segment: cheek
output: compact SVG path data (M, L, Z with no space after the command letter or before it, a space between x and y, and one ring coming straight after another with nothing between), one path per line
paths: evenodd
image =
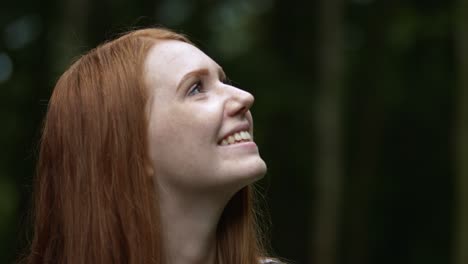
M152 160L156 163L155 166L159 167L164 164L173 160L178 157L177 153L183 149L187 144L183 131L186 130L178 124L177 120L172 120L174 119L165 117L156 118L155 122L150 126L149 135L149 150Z
M155 136L151 144L152 152L151 158L156 179L158 184L169 190L179 190L186 191L203 188L208 183L204 181L207 175L214 174L209 170L213 168L212 163L214 157L206 143L203 147L202 141L187 136L190 132L182 128L178 129L173 129L162 131L158 129L154 131L166 136Z
M213 129L206 122L206 118L202 118L201 116L184 111L178 111L174 109L171 115L167 114L161 115L159 117L155 116L154 122L150 125L149 138L149 151L155 170L163 174L180 175L189 173L192 174L201 169L198 167L206 167L207 163L213 158L212 154Z
M217 181L216 176L220 170L220 159L217 147L217 140L219 136L219 130L222 123L223 113L219 103L214 103L206 101L202 103L198 102L192 104L186 103L179 105L175 105L162 109L154 109L162 111L152 113L149 130L149 151L155 173L157 180L160 184L186 188L202 188L211 185Z

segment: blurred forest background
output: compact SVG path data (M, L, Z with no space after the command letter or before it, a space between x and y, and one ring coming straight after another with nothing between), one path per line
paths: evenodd
M256 136L262 155L269 166L269 172L261 183L272 222L271 230L273 247L277 255L296 263L339 264L417 264L468 264L468 0L400 0L223 0L113 0L98 1L84 0L2 1L0 12L0 211L0 263L13 263L27 245L28 219L36 153L42 119L55 81L75 57L121 32L134 28L159 25L169 27L187 35L222 66L233 81L256 96L253 112L256 123Z

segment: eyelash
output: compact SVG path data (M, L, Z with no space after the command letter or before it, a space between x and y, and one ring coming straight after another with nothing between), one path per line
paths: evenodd
M193 96L198 94L204 92L203 84L201 80L198 80L195 84L190 87L188 94L188 96ZM232 83L230 79L227 77L220 81L224 83L224 84L231 85ZM198 92L195 91L199 90L198 91Z
M202 82L203 81L199 80L193 85L192 85L190 89L189 88L188 96L193 96L195 95L203 92L203 87ZM196 94L195 91L196 91L198 90L198 91Z

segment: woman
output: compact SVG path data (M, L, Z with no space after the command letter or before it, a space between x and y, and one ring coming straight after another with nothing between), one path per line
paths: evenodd
M252 117L249 110L254 100L252 95L228 84L226 76L221 68L183 36L164 29L144 29L128 33L117 39L100 46L78 59L59 79L51 97L42 136L36 179L34 237L27 263L218 263L229 264L274 263L266 257L265 244L254 212L252 183L264 176L266 167L252 138L253 128Z

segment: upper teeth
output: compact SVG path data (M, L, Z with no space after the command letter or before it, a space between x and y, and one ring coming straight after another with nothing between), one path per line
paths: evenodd
M244 140L251 140L252 137L248 131L239 131L241 132L237 132L227 137L221 141L221 145L227 145L231 144Z

